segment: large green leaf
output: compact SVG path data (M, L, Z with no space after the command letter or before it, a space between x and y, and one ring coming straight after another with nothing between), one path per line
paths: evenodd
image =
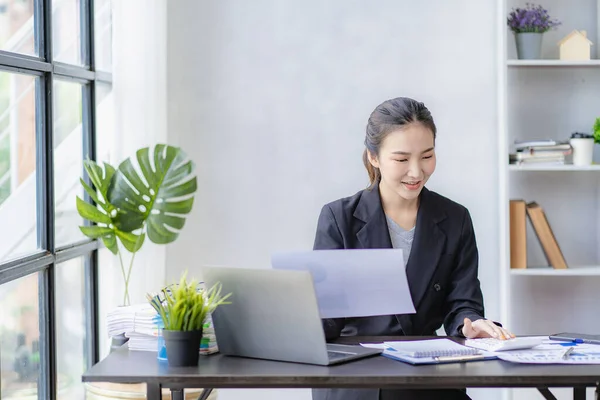
M105 162L103 164L104 168L100 167L96 162L87 159L84 163L84 167L90 179L100 196L97 196L96 192L81 179L82 185L91 198L109 214L110 214L114 208L107 200L107 194L110 183L115 173L115 168Z
M82 217L92 222L104 224L109 225L112 223L111 217L107 214L103 212L96 207L88 203L77 197L76 200L76 204L77 210Z
M95 239L100 238L108 249L114 254L118 253L117 237L120 239L126 249L133 252L139 250L143 243L145 235L138 235L131 233L122 232L115 226L115 219L118 214L116 207L108 201L107 195L110 184L116 171L114 167L107 163L103 163L103 168L95 162L87 159L84 163L84 167L92 183L96 190L89 185L81 178L80 183L86 192L98 207L92 205L77 197L76 202L77 209L80 216L97 225L85 226L80 226L80 230L88 237Z
M100 238L108 249L114 254L118 254L118 246L116 240L115 233L115 229L106 227L98 226L80 226L80 230L87 236L94 239Z
M119 211L115 219L115 225L120 231L129 232L142 228L145 224L148 238L153 242L159 244L165 244L170 243L177 239L179 230L183 228L185 221L185 216L191 211L193 204L193 195L197 189L197 182L196 177L192 175L194 167L193 163L180 148L162 144L154 147L153 151L148 147L136 151L137 166L133 163L131 159L127 159L119 165L108 191L108 199Z
M121 241L125 248L132 253L136 252L140 249L143 244L145 238L145 234L138 235L131 233L124 232L117 229L115 229L117 236Z

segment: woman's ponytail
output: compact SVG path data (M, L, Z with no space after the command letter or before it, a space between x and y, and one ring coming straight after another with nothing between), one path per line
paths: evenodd
M363 162L369 176L370 183L369 188L371 188L379 181L380 177L380 173L379 169L374 167L370 162L368 158L368 151L366 148L363 153Z

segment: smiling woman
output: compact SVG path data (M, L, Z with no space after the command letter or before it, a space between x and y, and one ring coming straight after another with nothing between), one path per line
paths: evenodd
M420 335L431 336L443 326L448 336L508 338L514 336L500 325L484 318L483 298L478 277L478 251L470 212L463 206L426 188L426 184L436 167L435 147L436 127L431 114L424 104L412 99L401 97L383 102L372 112L367 126L363 161L370 179L370 187L351 196L334 201L324 206L319 217L314 249L398 248L403 250L406 273L416 310L416 314L328 319L323 321L326 338L331 339L341 336L377 336ZM312 399L463 399L468 398L464 390L419 391L400 390L314 389Z

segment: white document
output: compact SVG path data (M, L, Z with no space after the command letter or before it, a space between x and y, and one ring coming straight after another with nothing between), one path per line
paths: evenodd
M537 364L600 364L600 345L588 344L584 344L568 345L568 343L550 340L531 349L514 351L497 352L492 353L502 360L516 363ZM573 351L566 357L563 357L565 351L572 347Z
M537 364L600 364L600 353L596 352L590 352L586 351L580 352L573 352L568 358L564 359L561 357L563 352L557 351L552 352L540 350L525 350L527 351L503 352L497 352L493 354L502 360L516 363Z
M321 318L355 317L415 313L404 266L403 253L401 249L351 249L346 250L322 250L279 253L273 254L271 260L273 269L294 270L309 270L312 274Z

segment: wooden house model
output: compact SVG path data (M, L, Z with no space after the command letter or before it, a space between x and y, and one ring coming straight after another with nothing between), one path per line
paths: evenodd
M590 60L591 56L591 46L594 44L586 37L586 31L582 30L574 30L566 36L560 41L558 42L560 57L561 60Z

